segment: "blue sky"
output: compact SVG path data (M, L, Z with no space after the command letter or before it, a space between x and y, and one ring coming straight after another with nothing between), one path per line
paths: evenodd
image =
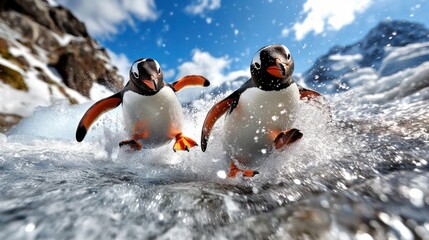
M366 33L380 21L388 19L399 19L419 22L429 27L429 7L428 0L380 0L376 1L364 0L270 0L255 1L199 0L170 1L142 0L56 0L61 4L71 9L76 16L86 24L91 35L110 51L111 57L122 73L127 74L131 63L138 58L149 57L156 59L161 64L167 81L172 81L186 74L204 74L216 85L227 79L232 79L237 76L247 74L251 58L260 47L274 43L280 43L289 47L295 60L295 73L301 73L309 69L316 58L325 53L333 46L350 44L364 37Z

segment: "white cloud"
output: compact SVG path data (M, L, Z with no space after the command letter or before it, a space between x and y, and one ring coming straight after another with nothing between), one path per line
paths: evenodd
M118 54L115 53L109 50L108 49L108 54L111 60L113 65L117 67L118 69L119 74L124 77L124 83L126 83L129 79L129 72L132 62L128 59L126 55L122 53Z
M80 20L84 22L91 35L106 36L118 33L118 27L125 22L134 27L134 18L144 21L147 20L156 20L159 15L156 9L155 0L94 0L90 1L86 0L76 0L72 1L68 0L56 0L62 5L70 9Z
M194 75L196 74L205 76L211 83L210 87L206 88L196 88L188 89L178 92L178 96L182 101L187 102L197 97L204 91L208 91L213 88L223 83L223 82L236 79L237 77L244 76L250 77L249 69L234 71L226 73L229 67L231 60L226 56L221 57L217 58L213 56L209 53L197 49L193 51L192 61L187 62L183 62L178 68L177 79L186 75Z
M282 36L287 36L290 31L294 31L296 40L302 40L306 35L312 31L316 34L320 34L325 31L334 30L338 30L351 23L355 20L356 14L364 12L371 4L371 0L326 0L322 1L318 0L307 0L303 6L303 11L300 15L305 19L301 22L296 22L292 27L292 29L285 28L282 32Z
M173 78L175 75L175 70L173 69L164 69L162 70L163 72L164 81L168 81L168 80Z
M199 0L195 1L191 4L187 6L186 5L185 11L191 14L195 15L199 15L204 16L205 13L209 11L215 10L220 8L221 4L221 0Z

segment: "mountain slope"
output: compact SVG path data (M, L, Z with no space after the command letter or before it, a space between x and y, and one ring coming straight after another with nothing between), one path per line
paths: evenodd
M98 99L101 94L116 90L122 87L123 83L122 77L118 75L117 69L112 65L106 52L87 32L84 24L74 17L71 12L58 5L53 5L44 0L10 0L0 2L0 96L2 103L0 107L0 131L6 129L17 122L20 118L31 115L35 108L41 106L49 106L56 99L66 99L72 104L84 102L89 98Z
M322 92L331 93L338 91L343 91L358 84L363 84L374 80L378 78L394 74L408 68L416 67L429 60L428 41L429 43L429 30L421 24L404 21L385 21L380 23L374 28L361 40L353 44L346 46L335 46L326 54L318 58L313 66L302 75L306 83L310 86Z

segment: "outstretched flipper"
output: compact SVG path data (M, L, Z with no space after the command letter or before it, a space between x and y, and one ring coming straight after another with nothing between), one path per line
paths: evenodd
M277 136L274 141L275 148L278 149L283 147L283 146L291 144L302 138L303 134L297 129L293 128L285 131L280 132Z
M195 146L199 146L198 145L193 139L182 135L184 134L180 133L176 135L176 141L174 145L173 146L173 151L175 152L178 150L185 150L189 152L189 149Z
M214 105L208 113L205 119L202 129L201 144L201 148L203 152L205 152L210 133L217 120L229 110L230 110L230 114L232 110L236 105L238 101L239 95L235 94L237 92L235 92L220 102Z
M332 115L330 106L327 104L327 100L323 95L316 91L304 88L304 87L298 85L298 87L300 95L300 99L303 100L312 101L316 103L318 107L324 111L329 114L329 115L332 120Z
M228 174L228 177L233 178L237 176L237 174L241 172L242 173L244 177L252 177L259 173L258 171L252 170L245 170L239 169L231 160L230 165L230 170Z
M105 112L115 108L121 104L122 100L122 96L121 92L119 92L107 98L103 99L100 100L90 107L86 112L80 121L77 128L76 135L76 139L79 143L80 142L84 139L88 130L93 123L99 116Z
M210 85L210 82L205 77L198 75L188 75L181 78L175 82L171 83L171 87L175 93L179 91L185 87L192 86L202 86L206 87Z
M300 99L304 99L313 100L318 97L322 96L323 97L321 94L316 91L309 89L307 89L303 87L298 85L298 87L300 95Z

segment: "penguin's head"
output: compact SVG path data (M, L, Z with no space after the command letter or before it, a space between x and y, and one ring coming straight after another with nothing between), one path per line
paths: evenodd
M282 89L288 87L292 82L293 84L292 76L294 69L294 62L289 50L286 46L274 44L266 46L258 50L255 54L250 65L251 75L255 82L258 87L264 90L277 90Z
M164 85L163 77L163 73L159 64L156 60L148 58L143 58L135 61L132 65L130 69L130 80L134 85L140 93L143 93L147 95L152 95L156 93L161 90Z

